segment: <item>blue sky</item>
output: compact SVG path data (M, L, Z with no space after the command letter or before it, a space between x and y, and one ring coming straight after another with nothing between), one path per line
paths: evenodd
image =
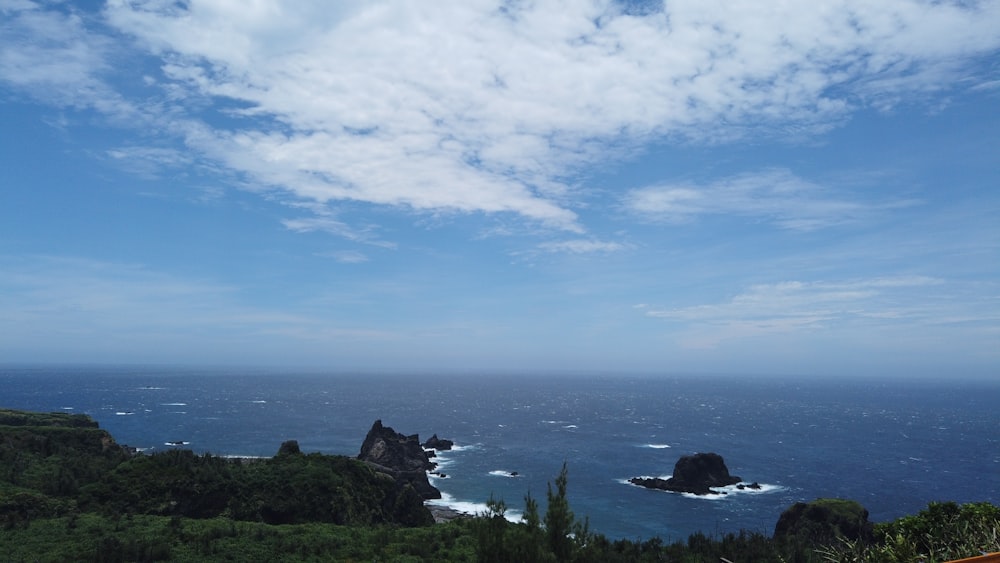
M667 373L997 375L1000 360L1000 1L911 0L802 2L681 0L661 3L468 1L454 3L188 0L115 0L104 2L0 0L0 362L182 363L320 367L333 370L586 371Z

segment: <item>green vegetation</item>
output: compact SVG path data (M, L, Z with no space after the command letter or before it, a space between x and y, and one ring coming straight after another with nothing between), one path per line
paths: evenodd
M567 497L569 471L565 465L547 491L545 513L541 515L537 501L527 494L521 522L506 520L507 503L491 497L484 514L435 525L417 493L354 459L305 453L286 443L275 457L264 460L233 460L179 449L153 455L136 455L119 446L87 416L27 413L0 409L0 561L446 561L517 562L594 561L739 562L940 561L1000 550L1000 508L990 504L934 503L918 514L874 525L867 522L867 512L856 502L832 499L797 504L784 513L773 536L744 532L713 536L694 534L685 542L610 540L573 515Z
M868 511L861 505L855 501L840 499L822 498L808 503L796 503L781 514L774 531L774 541L780 545L785 553L810 553L814 546L834 545L844 540L868 544L872 538L872 524L868 520Z
M837 543L820 549L825 561L836 562L899 562L920 561L926 563L942 562L992 552L1000 551L1000 507L987 503L972 503L961 505L951 502L937 502L915 515L906 516L891 522L875 524L874 529L875 540L868 542L844 539Z

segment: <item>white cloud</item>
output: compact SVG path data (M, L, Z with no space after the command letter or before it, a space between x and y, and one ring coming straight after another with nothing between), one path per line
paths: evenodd
M352 241L364 243L385 248L395 248L397 244L379 239L374 232L374 226L359 230L329 215L318 214L317 216L293 219L285 219L281 222L286 228L298 232L326 232Z
M546 252L564 252L576 254L592 253L599 252L606 253L619 251L625 248L623 244L615 242L586 239L573 239L575 240L555 241L542 243L538 245L539 249Z
M90 22L71 10L67 12L47 9L49 5L23 1L0 4L0 73L0 84L5 82L44 101L58 106L96 110L119 123L136 117L136 108L105 82L100 75L114 72L112 59L116 46L114 39L90 30Z
M973 61L1000 48L1000 2L956 2L837 0L821 3L679 0L642 14L627 13L618 2L592 0L522 3L475 0L444 5L395 0L380 2L271 2L110 0L102 13L106 24L137 40L160 63L161 77L140 73L144 85L159 84L163 99L128 99L110 89L111 54L123 39L76 15L20 3L6 2L0 78L16 87L64 100L79 99L111 116L140 111L144 122L181 136L189 149L293 200L325 203L346 200L401 207L422 212L509 213L552 228L582 233L574 176L582 165L620 157L651 139L726 140L757 132L823 131L861 105L883 107L951 87L970 76ZM834 198L804 199L811 211L792 215L769 198L749 197L759 213L775 213L777 222L789 228L812 228L854 216L857 205ZM685 191L660 191L661 205L712 212L734 212L736 206L692 200ZM223 120L206 117L205 101L223 101Z
M706 184L664 184L631 190L624 195L624 207L629 211L651 220L671 222L687 222L703 215L729 215L742 216L775 223L779 227L797 230L812 230L852 222L881 210L915 204L907 200L882 203L852 201L834 195L833 191L800 178L785 169L772 169L754 173L748 173Z
M343 263L350 264L363 263L369 261L369 257L359 251L336 251L322 254L323 256L327 256L333 258L337 261Z

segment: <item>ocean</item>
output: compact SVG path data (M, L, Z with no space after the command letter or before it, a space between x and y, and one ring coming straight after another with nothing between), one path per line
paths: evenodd
M400 433L455 440L456 448L437 459L446 477L432 479L450 506L480 512L490 495L504 501L516 519L529 492L544 510L547 486L567 463L569 504L578 518L589 518L590 528L611 538L682 540L696 531L713 534L746 530L770 534L781 512L793 503L824 497L850 498L862 502L875 522L917 512L935 500L1000 502L1000 382L948 380L695 376L432 374L326 374L254 370L145 367L0 367L0 407L89 414L120 443L154 451L172 448L171 442L184 442L187 449L219 455L272 456L284 440L296 439L303 451L356 456L368 430L377 418ZM729 490L729 494L705 497L641 489L626 482L635 476L669 476L679 456L710 451L722 455L731 473L762 486L760 490Z

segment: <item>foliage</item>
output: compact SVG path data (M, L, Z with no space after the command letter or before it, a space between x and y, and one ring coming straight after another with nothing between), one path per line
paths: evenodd
M154 455L135 457L119 465L102 480L84 488L80 503L85 509L102 510L108 513L138 513L207 518L225 515L238 520L260 521L273 524L316 522L367 525L385 523L408 525L428 525L433 521L422 500L410 486L398 486L394 480L351 458L318 454L278 455L271 459L244 462L207 455L198 456L187 450L172 450Z
M857 561L862 562L903 562L920 561L931 563L975 556L983 553L1000 551L1000 507L985 502L959 505L953 502L934 502L916 515L905 516L894 521L875 525L875 542L845 541L820 549L826 561L837 562Z
M784 511L776 524L774 532L774 540L789 560L795 562L813 560L815 546L831 545L844 541L855 541L859 543L869 543L873 536L873 526L868 520L868 512L861 504L850 500L826 498L821 498L807 503L799 502Z
M54 413L39 413L0 408L0 426L26 426L43 427L98 428L98 423L86 415L80 414Z
M550 549L558 561L568 561L573 550L573 539L570 534L574 523L574 516L571 510L566 496L568 479L568 470L565 461L559 475L556 479L556 491L554 494L550 482L547 493L548 507L544 518L546 539Z
M390 526L351 527L320 523L281 525L235 521L227 518L197 519L143 515L119 518L95 514L81 515L38 520L23 528L0 530L0 541L4 561L339 561L444 561L470 562L475 560L472 535L464 521L430 527L406 528Z

